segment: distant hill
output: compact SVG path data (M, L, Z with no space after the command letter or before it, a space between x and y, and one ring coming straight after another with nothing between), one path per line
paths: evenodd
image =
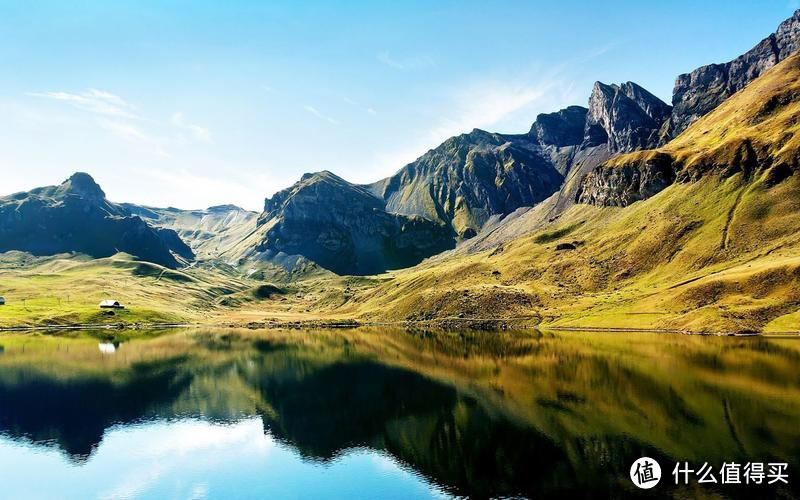
M175 208L157 208L126 203L120 205L129 212L142 218L151 225L174 230L183 241L190 247L198 259L214 259L225 253L230 247L243 239L256 228L257 213L246 210L234 205L220 205L201 210L187 210Z
M272 259L281 254L302 256L338 274L374 274L389 269L413 265L426 257L452 247L455 241L450 229L442 224L418 217L385 212L383 202L365 188L349 183L329 172L305 174L298 183L266 200L264 212L258 218L254 250L261 258Z
M38 255L49 255L67 252L83 253L95 257L107 257L119 252L125 252L145 260L173 268L179 265L175 255L188 259L193 257L192 252L173 231L153 228L138 216L132 215L122 206L109 202L102 190L88 174L76 173L60 185L39 188L0 198L0 252L15 250L23 251Z
M397 274L391 282L377 286L340 309L340 313L387 319L514 318L550 325L680 329L715 332L796 331L800 322L800 203L800 53L795 53L757 78L663 147L619 155L598 166L582 181L577 203L565 211L555 222L531 229L523 214L510 217L508 224L491 228L496 233L519 222L521 234L501 240L482 234L477 238L493 245L445 254Z

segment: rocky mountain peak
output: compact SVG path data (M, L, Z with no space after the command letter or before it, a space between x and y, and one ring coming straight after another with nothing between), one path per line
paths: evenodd
M383 209L383 202L363 187L351 183L328 171L323 171L314 173L307 173L302 176L300 181L266 199L264 211L259 218L260 224L280 213L289 210L301 212L305 211L309 213L321 210L325 210L325 206L339 205L348 206L352 210L362 210Z
M89 174L82 172L76 172L66 180L58 187L57 194L66 195L75 195L88 200L97 201L105 199L105 193Z
M385 210L385 202L363 186L353 184L327 171L306 174L292 186L275 194L265 201L265 211L258 217L257 226L264 231L256 249L266 259L280 255L299 255L311 260L325 268L341 274L368 274L415 264L424 258L452 247L455 241L450 228L446 225L421 218L390 213Z
M620 85L619 88L622 93L632 100L655 122L660 124L670 116L671 111L671 107L660 99L636 83L630 81Z
M800 49L800 37L797 36L800 31L800 9L797 9L792 16L780 24L774 35L778 58L782 60L786 58L796 51Z
M598 81L594 85L589 100L589 105L584 133L584 146L589 147L599 145L606 142L611 153L627 152L655 145L658 139L658 131L668 115L671 107L635 83L629 82L619 85L613 84L609 85Z
M323 170L316 172L310 172L304 173L301 177L300 181L306 181L310 179L317 181L328 179L334 179L343 180L333 173L327 170Z
M540 144L560 147L580 144L584 136L584 131L588 109L580 106L570 106L556 112L550 113L543 113L538 115L530 130L529 135L535 138Z

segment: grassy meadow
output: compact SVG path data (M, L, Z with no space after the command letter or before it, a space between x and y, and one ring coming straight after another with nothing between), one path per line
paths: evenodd
M177 272L121 254L97 260L71 255L38 257L12 252L0 256L0 294L8 300L0 309L0 326L185 322L235 324L313 320L347 320L419 323L488 319L548 327L588 327L660 329L715 333L800 331L800 177L793 173L800 170L800 54L779 64L696 123L662 149L617 156L602 168L615 168L647 161L655 155L668 155L678 170L678 181L652 197L623 208L574 205L543 229L479 253L448 252L413 267L376 276L352 277L317 271L310 274L247 272L210 259ZM112 316L104 315L96 305L104 298L118 299L128 307Z
M726 179L710 176L694 183L674 185L654 197L626 208L575 206L552 227L477 254L436 257L412 268L370 277L341 277L325 274L273 283L242 277L225 269L205 264L176 272L122 255L94 260L72 255L43 258L7 254L0 264L0 292L8 301L0 310L0 326L139 323L197 323L244 324L252 322L355 319L361 321L430 323L444 320L503 319L522 325L665 329L705 332L800 331L800 296L799 209L800 179L792 177L772 188L737 174ZM120 300L127 308L105 317L97 306L104 297ZM574 243L574 250L556 250L558 243Z

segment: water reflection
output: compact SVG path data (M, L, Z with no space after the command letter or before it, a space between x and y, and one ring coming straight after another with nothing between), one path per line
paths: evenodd
M341 332L194 330L141 339L103 339L103 344L126 343L109 357L90 334L73 337L4 335L5 354L0 359L0 431L6 438L0 452L11 469L20 468L9 457L20 443L59 450L69 458L62 467L86 468L109 447L111 437L125 430L138 429L122 446L134 447L181 425L205 425L195 436L216 436L214 429L257 424L260 439L285 451L284 463L299 460L307 477L334 464L346 479L326 496L336 496L373 476L383 496L399 493L401 484L411 487L403 495L434 495L440 492L476 496L538 496L569 493L619 496L636 493L626 476L633 459L646 455L658 459L667 474L677 460L714 463L777 460L790 463L789 474L800 462L800 371L800 342L792 339L733 339L644 334L442 333L384 329ZM353 457L375 463L375 456L391 460L393 476L367 475L361 467L340 465ZM239 493L271 491L256 477L241 479ZM230 476L240 478L241 460L230 458L217 465ZM789 487L764 486L761 494L798 495L790 479ZM215 453L225 455L240 446L222 441ZM752 488L720 490L730 496L752 495ZM659 492L695 496L701 490L671 491L667 483ZM220 483L205 486L219 492ZM221 471L218 480L230 485Z
M98 346L99 351L104 354L114 354L119 347L121 346L121 342L100 342Z

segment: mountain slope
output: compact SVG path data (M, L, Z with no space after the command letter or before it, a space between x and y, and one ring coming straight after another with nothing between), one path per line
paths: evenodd
M711 172L715 172L727 177L739 173L750 179L762 174L766 176L765 182L776 184L797 171L800 146L798 139L800 112L797 102L800 95L800 54L795 54L722 104L664 147L618 156L600 166L586 178L578 198L583 202L601 205L626 205L653 195L674 182L692 182Z
M384 210L384 203L365 188L349 183L329 172L322 172L304 175L298 183L266 200L264 211L259 217L254 235L258 238L255 250L261 253L260 258L273 259L279 254L302 256L338 274L374 274L388 269L412 265L429 256L453 246L454 240L448 227L422 218L389 213Z
M211 259L216 258L223 254L255 229L256 221L258 217L257 213L245 210L234 205L225 205L210 207L204 210L185 210L174 208L156 208L125 203L120 205L132 214L140 217L151 225L175 231L180 238L188 244L199 259Z
M160 231L153 228L137 216L132 216L122 207L108 201L103 191L87 173L76 173L59 186L49 186L0 198L0 252L15 250L29 252L36 255L49 255L67 252L85 253L94 257L107 257L119 252L126 252L145 260L173 268L178 267L178 262L171 251L191 259L191 252L174 232L168 230Z
M509 212L521 206L531 205L542 200L557 190L563 179L563 174L543 149L528 136L512 136L490 133L475 129L471 133L451 138L402 169L395 175L369 186L369 189L385 201L387 211L407 215L417 215L450 225L456 233L464 237L472 236L492 214ZM564 139L554 134L553 140L567 142L571 133L568 129Z
M718 331L800 330L800 175L800 59L800 53L777 65L691 127L663 149L622 155L607 162L597 172L612 172L632 168L631 178L647 178L647 161L656 167L665 160L677 180L641 202L578 204L568 209L555 224L472 255L443 256L394 274L387 283L361 290L351 299L329 313L398 320L501 318L557 326L595 326L682 329ZM605 184L588 181L599 194Z

